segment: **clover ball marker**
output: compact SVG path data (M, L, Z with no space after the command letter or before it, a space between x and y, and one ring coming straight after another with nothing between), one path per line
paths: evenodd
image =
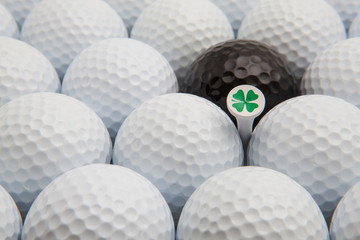
M254 119L262 113L264 109L265 105L265 98L262 92L257 88L253 86L249 85L241 85L232 89L229 93L227 97L227 107L230 113L236 118L238 130L244 146L244 150L247 145L252 133L252 128Z

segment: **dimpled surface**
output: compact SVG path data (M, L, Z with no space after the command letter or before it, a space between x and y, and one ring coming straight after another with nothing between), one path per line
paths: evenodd
M56 92L60 91L60 81L54 68L45 56L36 49L26 43L12 38L4 37L0 37L0 106L1 106L13 99L26 94L34 92Z
M249 143L248 154L248 163L281 171L294 179L309 191L320 207L329 224L333 212L340 199L353 184L360 180L360 110L355 106L338 98L322 95L307 95L288 100L273 108L258 124Z
M17 25L15 20L7 8L3 5L2 5L0 1L0 36L5 36L9 37L18 38L19 34L18 26Z
M17 23L20 29L25 19L29 13L35 6L35 5L41 1L42 0L0 0L0 4L1 3L11 12Z
M359 227L360 223L360 184L357 183L347 192L339 203L335 211L333 216L331 225L330 230L331 240L342 240L344 239L349 240L356 240L360 239L360 231Z
M238 33L238 38L250 39L255 40L262 41L272 46L280 53L284 55L289 63L290 70L292 71L296 78L300 80L306 68L316 56L332 44L346 38L344 26L338 14L329 4L322 0L305 0L301 1L295 0L263 0L258 3L244 19Z
M319 94L330 95L342 98L355 105L360 107L360 94L358 90L360 87L360 70L358 66L360 65L360 51L359 47L360 43L360 38L351 38L353 39L348 39L335 44L326 49L325 51L318 55L308 68L303 77L301 90L303 94Z
M243 155L242 144L235 126L224 112L214 104L202 98L188 94L175 93L156 97L144 103L130 114L119 130L114 146L113 160L115 164L119 164L133 169L148 178L162 193L170 206L175 222L177 222L182 208L189 196L204 180L216 173L243 163Z
M57 70L60 78L62 78L68 66L77 54L92 44L104 39L114 37L127 37L127 30L120 16L108 4L101 0L44 0L35 7L28 16L23 26L21 34L21 39L39 49L47 57Z
M223 41L235 38L231 25L226 17L221 10L212 3L207 0L199 0L195 1L189 0L157 0L145 9L136 22L131 33L131 37L147 43L163 54L173 68L180 82L185 74L188 66L202 51L214 44Z
M349 32L349 38L360 37L360 14L358 14L353 21L350 27Z
M292 179L283 174L269 169L257 167L240 167L224 171L210 178L193 193L184 207L177 230L177 240L217 240L221 239L234 240L242 239L255 240L275 239L280 240L299 239L328 240L328 230L323 215L309 193Z
M118 166L102 164L94 164L75 169L64 174L52 182L38 197L31 208L24 224L22 240L36 240L40 239L55 240L66 240L70 239L83 240L98 240L102 239L113 240L151 239L174 240L174 225L168 205L157 188L146 179L132 170Z
M356 0L325 0L329 3L330 3L339 14L343 21L344 25L347 30L350 26L352 21L353 21L356 16L359 11L360 13L360 1Z
M264 112L260 115L259 119L269 110L279 103L287 99L298 95L299 90L295 79L288 70L286 63L280 54L261 42L245 40L231 40L217 44L211 47L201 54L192 64L189 68L184 81L180 86L180 91L195 94L205 98L215 103L231 116L227 108L226 99L229 92L235 87L239 85L246 84L254 85L262 91L266 99L266 104Z
M20 239L22 224L22 220L18 209L15 203L7 191L0 185L0 239L5 240L16 240Z
M67 96L55 93L32 93L13 100L0 108L0 183L12 196L20 209L23 219L33 201L42 189L56 177L64 172L76 167L96 162L110 162L112 146L110 138L106 128L100 118L89 107L77 100Z
M112 138L114 140L119 128L126 117L138 106L144 101L165 93L177 92L178 86L176 77L171 67L165 58L153 48L139 41L125 38L107 39L93 45L78 55L69 67L64 79L62 89L63 93L78 99L90 106L102 119L107 127Z
M105 0L109 5L113 7L122 18L124 22L128 29L129 30L131 30L135 22L144 9L153 2L156 0Z
M237 33L243 19L258 2L260 0L211 0L214 4L218 6L225 14L228 18L232 26L235 33Z

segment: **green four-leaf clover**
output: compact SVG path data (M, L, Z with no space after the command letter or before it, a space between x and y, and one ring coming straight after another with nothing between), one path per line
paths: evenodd
M252 112L257 108L258 108L258 105L259 104L251 102L257 100L259 96L252 90L249 90L247 93L246 98L245 100L245 95L243 91L244 90L240 90L235 94L234 93L233 97L232 101L236 103L232 104L232 105L238 112L242 112L243 111L245 106L246 106L247 111L251 113Z

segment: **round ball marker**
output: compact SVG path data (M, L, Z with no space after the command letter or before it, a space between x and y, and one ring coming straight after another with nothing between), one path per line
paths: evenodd
M257 88L253 86L249 85L239 85L230 91L227 97L227 107L230 113L236 118L238 130L243 143L245 149L252 133L252 129L253 123L255 118L260 115L263 111L265 106L265 98L262 92Z

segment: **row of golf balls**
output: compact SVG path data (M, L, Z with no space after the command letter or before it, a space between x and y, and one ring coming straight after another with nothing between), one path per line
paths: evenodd
M244 18L237 34L238 38L252 39L264 42L274 47L288 59L291 70L300 79L306 67L316 55L332 44L346 38L344 25L335 9L323 0L311 1L261 1L253 6L248 6L248 14ZM207 1L186 2L158 1L143 3L143 12L138 7L141 3L122 4L133 10L134 14L139 15L133 29L131 24L127 24L132 37L147 43L156 49L168 59L180 82L184 76L187 65L192 62L201 51L218 42L234 38L234 32L229 21L222 11ZM99 40L111 37L126 37L129 33L123 21L112 7L101 1L63 1L49 0L38 3L28 15L23 25L20 38L42 51L55 67L62 79L68 65L79 52ZM349 21L359 8L358 3L337 3L333 2L334 6L342 13L342 8L352 12L344 21L349 25ZM359 36L356 32L360 21L353 20L351 37ZM231 2L222 7L227 14L227 9L236 9ZM250 4L242 4L243 8ZM117 5L115 9L121 8ZM57 49L56 53L51 51Z
M156 0L106 0L107 3L113 7L122 18L128 29L130 30L138 17L145 8ZM217 0L212 0L227 16L235 32L239 29L241 22L247 14L258 2L258 0L253 1L245 0L240 1L232 0L221 1ZM25 19L29 13L41 0L1 0L0 3L4 5L13 16L20 29ZM344 23L346 29L350 28L351 24L356 17L358 12L360 9L360 4L354 0L348 0L344 1L338 0L326 0L330 4L336 9Z
M157 188L145 178L130 169L111 165L92 164L69 171L54 180L40 193L29 212L23 229L20 215L14 202L6 190L0 187L1 213L7 218L2 218L0 232L2 239L18 239L22 233L22 239L70 239L74 238L87 239L144 239L174 239L175 231L171 214L167 204ZM310 194L296 182L287 176L266 168L252 167L240 167L224 171L208 179L194 192L184 207L177 229L177 239L254 239L260 236L266 239L330 239L327 226L320 210ZM358 239L358 220L360 185L359 183L348 191L335 212L330 231L331 239Z
M153 138L148 138L146 141L146 134L144 134L145 136L145 143L148 143L149 139L151 140ZM183 145L184 143L183 144L183 139L180 139L179 142L179 146ZM107 92L111 91L112 87L107 86L108 88L106 92L109 93ZM189 133L189 130L185 128L186 129L180 129L183 131ZM170 124L173 122L169 121L169 127L174 127L174 125ZM147 113L151 115L152 114L154 113L152 112L156 110L151 109L150 113ZM180 153L179 151L179 156L183 156L181 155L185 153L183 153L182 154L180 150L179 149ZM203 145L203 141L202 140L204 139L200 139L201 143L200 145ZM160 113L159 119L160 119L165 115L161 115ZM145 155L149 154L149 151L145 151ZM21 138L20 137L15 141L16 143L17 144L19 140L17 140ZM13 154L19 154L18 151L16 151L12 150L16 153ZM21 137L23 137L24 133L20 133ZM156 132L154 134L155 136L160 133ZM184 111L188 111L187 108L184 108ZM33 125L29 125L31 126L31 128L32 130L34 126ZM190 148L189 151L194 151L194 150ZM31 151L31 149L33 148L29 147L29 151ZM111 109L109 110L107 110L111 112L113 110ZM14 118L12 115L11 119L13 120ZM24 117L24 119L29 119L26 117ZM163 153L165 154L165 158L166 156L167 158L166 153ZM153 144L156 145L153 147L156 147L157 144ZM54 155L58 154L56 153L58 152L54 153ZM141 95L141 92L138 94ZM151 119L148 120L151 122ZM137 154L138 154L138 152L134 153ZM211 146L212 148L215 146ZM183 147L180 149L184 149ZM159 62L161 62L160 59ZM145 73L147 73L146 70ZM29 99L26 100L29 101ZM195 114L196 113L192 114L195 115ZM175 120L173 119L172 119L173 121ZM35 123L34 123L35 125L37 124ZM192 128L191 126L190 130ZM167 132L165 131L164 131L165 133ZM18 134L17 131L16 134ZM196 137L195 140L197 140ZM72 152L70 151L69 151L70 153ZM99 85L98 88L100 87ZM22 148L25 149L27 148ZM82 74L84 74L83 72ZM146 89L148 89L147 87ZM129 91L128 89L127 91ZM52 107L54 107L53 105ZM24 116L26 116L25 114ZM146 116L148 116L147 114ZM34 122L36 122L35 120ZM133 144L135 145L137 144ZM135 147L137 146L133 146ZM140 150L139 152L141 152ZM85 73L86 75L86 72ZM106 85L105 86L106 88ZM7 126L8 128L8 125ZM171 173L170 174L171 176Z
M17 42L12 42L8 39L2 39L1 54L8 57L2 60L3 69L0 73L1 79L7 79L0 87L0 106L12 99L27 93L39 91L60 91L60 83L51 65L55 66L61 82L66 71L68 76L64 77L63 92L88 104L100 115L108 128L113 140L122 121L141 102L163 93L176 92L178 88L173 69L179 82L182 83L188 67L202 51L216 43L233 38L233 33L229 23L222 12L207 1L186 2L168 1L156 1L145 8L132 30L132 37L146 43L162 54L165 58L139 42L123 40L110 40L93 46L80 55L78 53L95 43L107 38L127 37L127 31L118 14L103 1L95 0L91 2L82 0L70 1L47 0L38 4L29 15L22 29L21 39L38 49L50 60L50 65L36 50ZM344 27L336 11L322 0L306 2L277 0L277 1L263 1L252 8L243 22L238 36L263 42L274 48L286 58L293 73L300 81L309 63L315 62L305 75L302 83L303 93L319 93L337 96L359 105L356 80L359 75L356 58L360 54L357 48L357 41L345 41ZM314 61L315 57L338 41L342 42ZM155 66L151 65L146 54L157 56L152 61ZM132 67L135 63L144 67L143 73L136 67ZM145 56L140 60L147 63L137 63L138 55ZM349 4L352 9L356 9L355 3ZM119 83L120 73L125 80ZM138 8L129 3L129 8ZM127 79L137 79L130 83ZM193 16L204 16L200 19ZM139 10L133 12L140 15ZM302 15L306 12L307 19ZM117 94L121 90L123 94Z

